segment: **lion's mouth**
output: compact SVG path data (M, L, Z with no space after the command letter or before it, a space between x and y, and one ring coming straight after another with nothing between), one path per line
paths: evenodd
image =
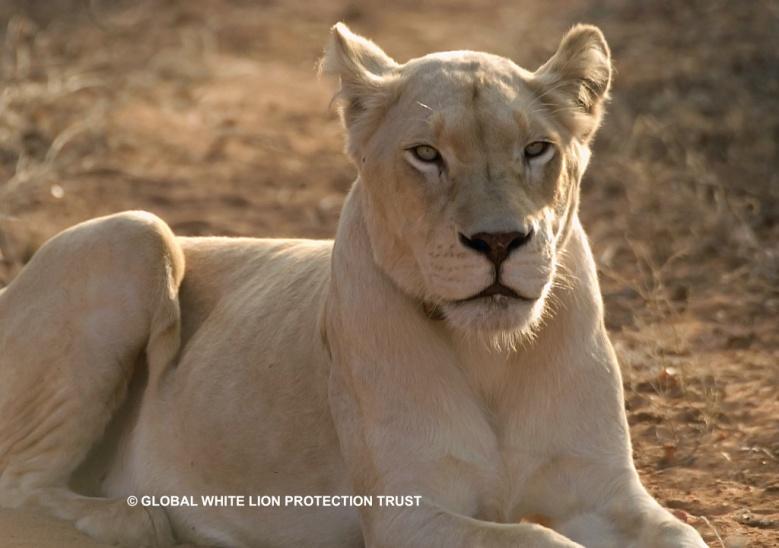
M493 297L498 295L514 299L526 301L534 301L535 299L526 297L517 293L516 291L496 281L495 282L480 292L470 297L456 301L459 302L467 302L485 298Z

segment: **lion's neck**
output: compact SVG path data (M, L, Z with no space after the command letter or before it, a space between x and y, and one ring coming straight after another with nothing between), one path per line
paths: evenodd
M337 228L333 253L333 264L334 282L338 282L337 274L348 274L358 268L363 269L378 270L373 260L373 252L363 210L362 188L359 179L354 184L345 201Z

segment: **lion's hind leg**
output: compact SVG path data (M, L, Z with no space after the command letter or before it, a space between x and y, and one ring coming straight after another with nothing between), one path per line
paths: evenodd
M122 402L139 356L145 351L151 380L173 361L178 350L180 322L177 291L184 271L183 255L167 225L150 213L128 212L86 222L65 231L45 244L0 296L0 507L37 506L60 518L71 520L81 529L101 540L134 546L167 544L173 541L165 513L127 506L125 501L80 496L66 488L71 475L100 438L112 416Z

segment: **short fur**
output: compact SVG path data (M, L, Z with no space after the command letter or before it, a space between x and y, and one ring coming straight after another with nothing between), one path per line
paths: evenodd
M398 65L376 45L336 24L321 67L338 78L349 154L360 172L345 205L335 241L175 237L163 221L146 212L123 213L79 224L50 240L0 296L0 506L31 506L68 520L94 537L128 546L161 546L179 540L218 546L398 547L703 547L701 536L658 505L641 485L633 464L618 365L606 332L595 266L577 211L580 182L611 83L611 57L601 31L588 25L572 28L551 60L532 73L499 56L464 51L433 54ZM126 495L349 495L422 495L419 507L307 508L130 508ZM477 233L534 233L498 268L464 242ZM500 296L472 298L496 278L525 299ZM422 162L412 150L420 144L435 147L442 161ZM551 144L533 160L524 147L541 139ZM521 521L541 514L545 525Z

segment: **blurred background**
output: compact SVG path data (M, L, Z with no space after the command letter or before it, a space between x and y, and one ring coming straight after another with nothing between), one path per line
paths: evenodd
M613 99L583 186L582 216L598 261L610 328L622 363L637 464L652 493L702 532L712 546L776 546L779 540L779 30L778 0L575 0L449 1L239 0L0 0L0 287L10 282L39 245L57 231L87 218L137 207L159 214L178 234L331 237L355 170L344 157L339 119L328 106L334 83L318 81L314 69L331 25L340 20L373 39L400 62L435 50L476 49L502 54L533 70L551 55L564 31L577 21L600 25L610 43L616 66Z

